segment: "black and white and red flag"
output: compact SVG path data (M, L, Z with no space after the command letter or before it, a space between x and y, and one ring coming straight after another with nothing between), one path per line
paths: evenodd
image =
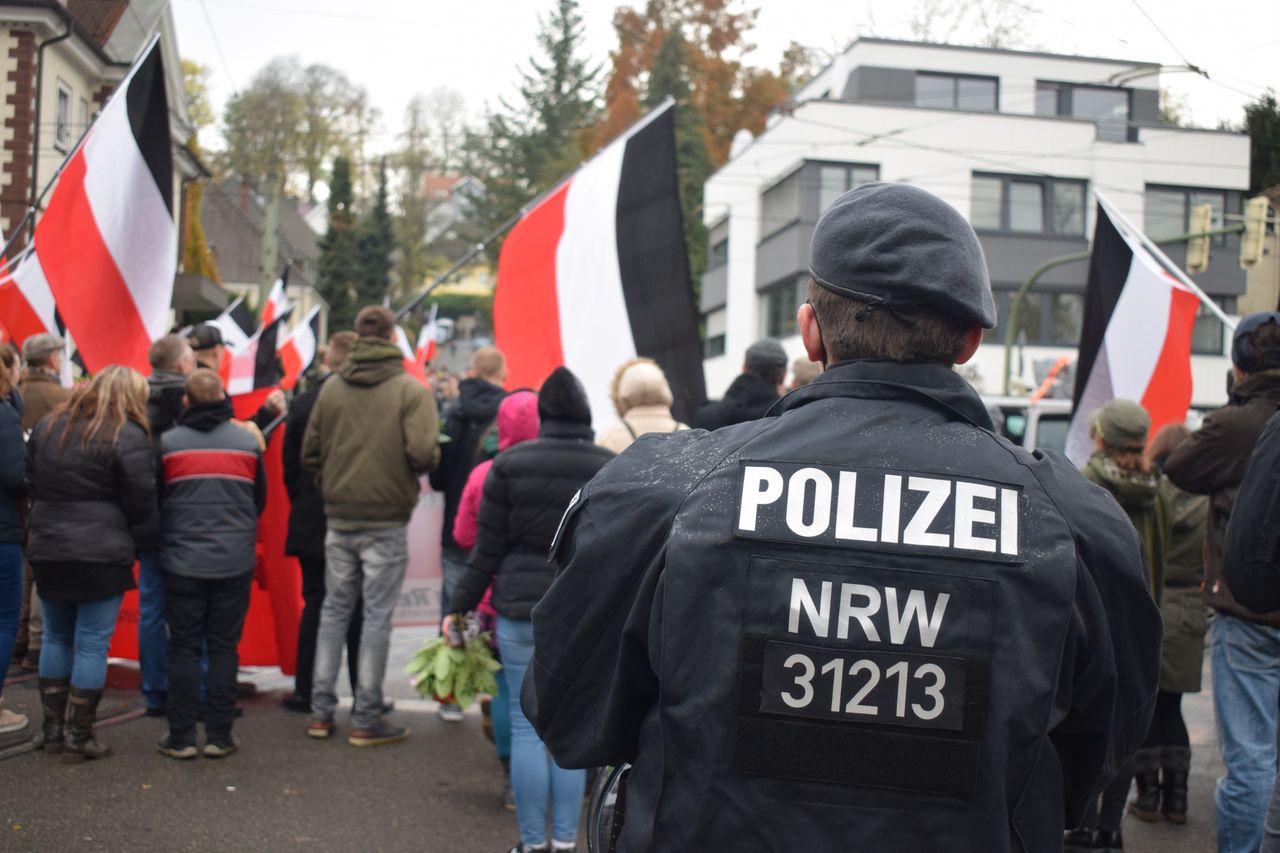
M133 66L66 163L46 209L35 229L34 250L22 264L38 263L67 328L75 338L81 358L91 372L118 363L149 373L147 354L151 342L166 332L177 260L170 125L161 54L157 38Z
M277 351L284 371L279 383L284 390L293 390L302 376L314 362L319 348L320 330L320 307L316 305L307 316L279 345Z
M233 356L227 386L227 394L234 396L250 393L255 390L276 385L280 378L277 362L277 344L282 338L281 329L292 313L292 307L286 307L282 313L257 331Z
M286 293L289 269L286 265L273 285L262 308L261 317L261 325L264 327L283 314L289 304Z
M509 387L538 387L556 366L566 366L578 376L587 391L595 421L603 424L615 416L608 392L615 370L624 362L637 356L651 357L666 371L673 391L677 416L689 416L705 395L697 320L683 231L676 165L674 104L669 102L644 117L531 207L508 234L500 254L494 308L496 343L507 357Z
M1141 404L1151 418L1150 436L1166 424L1183 422L1192 399L1191 336L1200 297L1168 270L1177 268L1153 244L1145 243L1128 221L1100 198L1088 273L1071 417L1065 451L1072 462L1082 467L1095 448L1089 432L1094 412L1111 399L1127 399Z

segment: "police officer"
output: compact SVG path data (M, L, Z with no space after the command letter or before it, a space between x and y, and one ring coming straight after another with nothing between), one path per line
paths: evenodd
M806 353L827 370L760 419L719 430L642 438L582 489L568 508L552 550L563 570L533 614L536 652L523 693L524 708L558 763L569 768L632 762L619 851L1044 851L1061 849L1063 832L1146 736L1159 673L1161 622L1147 587L1139 538L1117 504L1058 455L1029 454L994 433L980 398L951 367L970 358L997 319L984 258L972 229L953 208L918 187L879 183L846 192L820 219L812 241L809 297L797 316Z

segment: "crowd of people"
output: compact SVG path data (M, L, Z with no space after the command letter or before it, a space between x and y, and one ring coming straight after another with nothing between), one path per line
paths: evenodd
M71 763L110 756L94 729L123 593L139 587L139 663L147 713L169 723L157 749L176 761L233 754L239 645L249 603L259 522L267 497L266 434L282 421L284 482L292 505L285 551L299 560L302 596L295 684L284 707L308 715L305 735L327 740L339 729L337 683L345 651L353 701L346 741L356 748L398 743L410 735L383 694L393 617L408 562L407 527L426 477L443 498L441 633L456 639L477 619L502 665L496 694L482 701L520 837L511 853L575 850L588 768L632 763L622 849L729 849L835 849L830 842L878 836L886 845L947 831L966 849L1123 850L1122 817L1186 823L1191 746L1181 698L1199 691L1208 632L1215 708L1226 770L1214 797L1220 851L1280 850L1276 742L1280 671L1280 609L1265 578L1238 601L1228 584L1261 553L1231 521L1239 494L1266 494L1273 470L1242 492L1254 446L1280 406L1280 313L1250 314L1234 332L1231 399L1194 433L1175 423L1156 432L1139 402L1112 399L1091 416L1095 453L1078 473L1058 454L1029 454L996 435L980 399L951 368L971 357L995 312L973 230L938 200L908 186L848 192L823 218L814 237L813 280L798 319L807 356L791 364L776 340L753 343L726 395L679 419L662 365L643 357L618 366L610 391L618 419L598 426L579 378L561 366L534 389L507 390L505 354L485 346L446 403L406 371L390 310L372 305L330 338L314 379L291 403L274 391L251 420L238 421L217 368L224 343L213 325L163 337L150 347L151 376L111 366L71 389L61 383L65 342L51 334L0 347L0 656L37 673L43 715L34 745ZM909 220L951 266L943 282L927 252L885 264L901 245L860 238ZM30 721L0 705L0 732L21 731ZM463 708L441 704L441 720L463 720ZM873 673L857 695L841 679ZM874 686L898 678L897 702ZM1253 523L1273 544L1275 519Z

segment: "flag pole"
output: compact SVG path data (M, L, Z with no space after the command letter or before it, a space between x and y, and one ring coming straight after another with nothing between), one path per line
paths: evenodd
M1118 222L1134 236L1155 260L1198 298L1204 306L1210 310L1228 330L1233 332L1238 324L1229 317L1221 307L1215 302L1179 267L1168 258L1155 242L1139 229L1133 226L1123 214L1101 193L1094 189L1094 195L1099 204L1103 207L1114 222Z
M493 242L513 227L522 218L579 171L595 159L615 138L580 163L549 187L523 206L507 220L473 247L456 263L436 279L396 313L397 322L420 304L436 289L472 261ZM630 126L623 135L628 137L638 132L676 103L672 96L667 96L659 104Z
M31 221L44 198L52 188L70 161L79 151L90 131L96 123L96 118L82 132L76 143L60 164L53 175L28 207L23 217L0 249L0 256L6 256L13 243ZM133 75L141 62L160 41L160 35L158 31L139 54L103 105L103 112Z

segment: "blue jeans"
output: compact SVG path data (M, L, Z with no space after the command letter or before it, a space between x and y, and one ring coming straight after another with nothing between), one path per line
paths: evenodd
M512 732L511 721L511 699L509 687L505 673L499 671L496 678L498 690L491 700L490 712L496 753L499 759L509 759L511 755Z
M157 550L148 549L139 552L138 605L138 642L141 691L148 707L161 708L166 706L168 695L168 633L166 628L164 588Z
M101 689L105 683L108 651L123 595L88 602L63 601L41 598L45 619L44 635L39 665L39 677L44 678L70 678L72 687L88 690Z
M0 695L3 694L6 672L13 653L20 618L23 593L23 575L24 567L22 546L16 544L0 544Z
M1276 781L1277 704L1280 699L1280 629L1263 626L1220 613L1214 619L1211 630L1212 686L1219 737L1226 773L1217 783L1215 794L1219 853L1257 853L1262 840L1269 798Z
M316 657L311 697L313 718L331 720L337 704L336 683L350 620L363 595L363 622L359 650L357 686L352 715L352 728L362 730L374 729L381 717L383 702L382 685L385 674L392 624L392 615L400 595L408 560L406 527L400 527L347 532L329 529L326 536L326 591L317 638Z
M576 840L586 775L585 770L566 770L556 765L521 708L519 698L525 674L533 654L532 621L511 619L498 615L498 639L510 698L511 720L511 778L522 844L538 847L546 843L548 800L551 806L552 837L555 841L572 842Z

